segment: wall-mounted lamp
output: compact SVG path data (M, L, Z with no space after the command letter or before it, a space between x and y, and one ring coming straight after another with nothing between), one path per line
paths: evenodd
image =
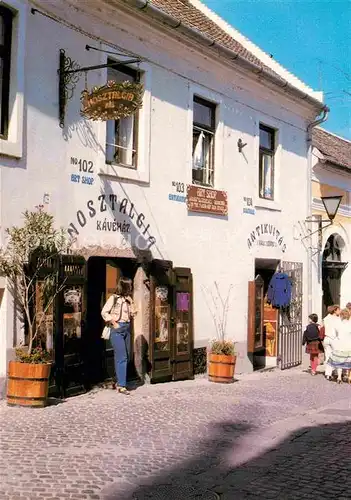
M244 143L241 138L239 138L237 144L239 153L241 153L243 149L247 144L248 143Z
M323 230L333 224L335 218L341 203L343 196L339 195L336 196L329 196L321 197L322 202L326 213L328 217L328 220L323 220L321 215L314 215L314 219L310 219L305 222L318 222L318 229L309 234L302 239L304 239L311 236L316 233L318 233L318 248L320 252L322 249L322 236ZM327 223L327 225L323 227L323 223Z

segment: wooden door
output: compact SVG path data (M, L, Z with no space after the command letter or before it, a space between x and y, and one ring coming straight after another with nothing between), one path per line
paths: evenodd
M193 366L193 282L191 270L188 268L174 268L173 307L171 321L172 347L172 380L194 379Z
M172 329L171 322L173 307L172 267L172 263L167 261L153 261L150 270L150 344L151 380L152 383L168 381L172 380Z
M105 287L102 308L104 304L108 299L112 295L116 293L116 289L118 281L121 276L121 271L118 265L117 261L108 259L105 264ZM116 375L114 365L114 355L113 348L111 343L108 339L105 343L105 378L108 380L114 380Z
M263 355L264 357L265 352L264 329L263 321L264 317L264 282L260 275L254 281L250 281L248 285L248 328L247 349L249 355Z
M106 292L105 297L106 301L112 294L115 294L117 285L121 274L120 269L116 261L111 260L107 260L106 263L106 282L105 290Z
M62 289L57 299L56 311L55 354L56 375L59 381L60 391L64 397L85 392L88 387L88 380L86 370L85 355L87 347L85 335L86 295L86 263L84 258L80 256L68 255L62 257L60 265L60 281L62 284Z

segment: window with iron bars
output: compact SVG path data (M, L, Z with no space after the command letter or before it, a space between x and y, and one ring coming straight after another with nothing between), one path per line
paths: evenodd
M128 168L137 169L138 129L139 113L137 112L131 116L116 120L108 120L106 126L106 163L120 165ZM115 69L113 68L108 68L108 81L125 82L125 81L140 82L140 72L126 66L121 66ZM108 60L108 63L112 63L112 60Z
M214 186L214 155L216 120L216 105L194 95L193 110L193 148L192 153L193 157L192 174L192 183L212 187Z
M275 130L260 123L260 128L259 165L259 197L263 199L274 200L275 190L274 191L275 175L275 167L274 163L275 149Z

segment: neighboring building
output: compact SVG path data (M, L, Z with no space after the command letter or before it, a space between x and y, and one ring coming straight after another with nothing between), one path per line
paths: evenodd
M233 284L228 307L227 334L238 342L238 372L249 371L263 364L275 365L280 358L283 367L296 366L301 358L301 324L308 311L308 254L301 240L295 238L295 227L310 214L310 185L308 128L325 109L321 94L309 88L198 1L177 1L39 0L32 2L5 0L0 11L5 32L3 51L2 137L0 141L1 167L1 227L19 223L22 211L42 204L75 239L75 257L65 271L70 274L66 299L57 313L54 332L47 332L49 347L54 342L57 366L63 370L66 388L77 389L83 375L94 382L103 376L100 307L121 273L133 277L139 313L134 325L134 361L138 374L143 377L148 369L153 381L192 376L194 356L196 366L203 364L206 345L216 334L210 309L215 282L224 298ZM136 116L111 122L85 120L80 114L80 96L85 87L105 84L107 80L141 81L145 89L142 108ZM294 278L293 313L290 321L263 304L268 281L277 268L286 271ZM16 342L23 338L23 328L13 320L12 300L4 282L0 316L0 375L4 376ZM105 65L114 61L140 58L142 62L95 70L66 78L61 89L66 91L67 103L59 114L59 63L65 55L66 69ZM68 297L78 297L73 310ZM74 322L84 317L84 328Z
M322 196L332 196L339 195L343 197L334 224L327 227L323 230L320 252L315 244L316 250L314 260L313 287L313 309L320 315L325 315L327 306L334 304L340 304L343 308L347 302L351 302L351 270L349 266L351 259L351 250L350 246L351 240L351 142L319 128L315 128L313 132L313 141L312 209L314 215L322 215L323 220L327 219L321 199Z

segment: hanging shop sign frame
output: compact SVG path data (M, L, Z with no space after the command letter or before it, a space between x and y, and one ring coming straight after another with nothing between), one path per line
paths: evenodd
M82 103L81 113L88 118L94 120L103 120L116 119L131 115L141 107L142 103L143 87L140 83L128 82L117 83L117 82L107 82L106 86L94 87L90 92L87 90L83 91L81 99ZM118 60L109 63L85 67L80 67L79 64L67 56L64 49L60 49L59 56L59 66L58 70L59 80L59 122L62 129L65 125L65 119L67 103L73 96L77 84L82 73L86 74L91 71L107 68L115 68L123 66L142 62L140 58L133 58L122 61ZM87 45L86 50L95 49ZM125 56L125 55L116 53L116 55Z

